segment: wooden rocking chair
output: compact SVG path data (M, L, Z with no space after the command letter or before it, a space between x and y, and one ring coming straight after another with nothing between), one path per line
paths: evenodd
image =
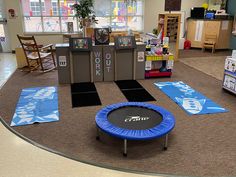
M41 67L41 69L43 72L47 72L52 70L56 68L56 64L54 55L52 49L53 45L51 44L50 44L46 46L38 46L34 37L35 36L23 36L17 35L18 38L20 42L25 55L29 71L31 72L35 70L39 67Z

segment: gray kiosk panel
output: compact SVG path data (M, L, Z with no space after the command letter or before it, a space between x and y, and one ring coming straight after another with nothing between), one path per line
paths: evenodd
M94 82L99 81L103 81L103 53L102 46L93 46L92 49L92 54L93 70L93 80Z
M69 43L70 41L70 52L72 61L72 69L71 73L72 77L72 83L88 82L92 82L92 76L93 78L92 72L93 72L91 64L92 64L90 50L91 52L92 46L92 42L91 38L86 37L84 38L70 38Z
M123 50L116 50L116 67L115 72L116 76L115 80L132 80L133 78L133 58L134 58L133 54L134 49L127 49Z
M73 79L73 83L87 82L91 82L91 75L90 56L90 52L73 52L72 55L72 59L73 69L72 73Z
M70 54L69 45L67 44L57 44L56 47L56 53L58 73L58 82L61 84L69 84L71 83L71 79L70 62Z
M115 72L114 63L115 59L113 58L115 58L114 53L115 50L114 45L104 45L103 48L103 60L104 66L103 64L104 68L104 81L114 81L115 79Z
M137 46L136 50L134 54L135 56L134 55L135 61L134 60L135 67L135 74L134 79L145 79L145 55L146 45L144 44L137 44Z
M115 62L115 80L130 80L134 79L134 50L136 47L135 37L133 36L118 36L120 37L115 37L115 45L116 49Z

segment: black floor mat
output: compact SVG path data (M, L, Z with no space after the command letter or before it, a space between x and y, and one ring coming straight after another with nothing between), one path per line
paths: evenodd
M86 83L77 83L71 84L71 91L72 93L76 93L91 92L96 92L96 88L94 84L95 83L92 83L88 82L90 83L84 82Z
M99 97L97 93L79 93L77 94L72 94L72 107L77 107L92 106L101 105L101 102Z
M129 102L143 102L152 101L156 101L155 98L154 98L144 89L140 89L138 90L126 90L122 91L125 96Z
M122 81L116 81L117 86L118 86L129 102L141 102L152 101L156 101L154 97L147 92L136 80L124 80Z
M115 82L121 90L133 89L137 88L136 89L140 88L144 88L135 80L122 80L118 81L115 81Z
M77 107L92 106L101 105L101 102L95 86L94 83L74 83L76 84L71 84L71 91L72 103L72 107Z

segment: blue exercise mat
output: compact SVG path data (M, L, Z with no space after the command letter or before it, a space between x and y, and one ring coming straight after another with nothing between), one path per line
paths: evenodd
M188 113L192 115L193 114L205 114L218 113L227 112L229 111L224 108L223 108L211 100L200 93L196 91L181 81L176 81L178 82L163 82L153 83L163 92L175 102L183 109Z
M36 88L27 88L22 90L19 100L17 104L16 108L11 124L11 126L15 126L26 125L36 123L37 123L59 121L58 102L58 98L57 87L38 87Z

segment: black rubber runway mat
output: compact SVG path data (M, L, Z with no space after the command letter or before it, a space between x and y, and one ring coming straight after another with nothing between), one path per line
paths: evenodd
M125 95L125 96L129 102L141 102L156 101L155 98L154 98L144 89L140 89L138 90L125 90L121 92Z
M143 89L143 87L135 80L122 80L118 81L115 81L115 82L121 90L134 89L141 89L139 88Z
M95 83L86 82L84 83L77 83L71 84L71 91L72 93L76 93L91 92L96 92L96 88L94 84Z
M143 102L152 101L156 101L154 97L148 92L135 80L124 80L120 81L115 81L115 82L122 92L126 98L129 102Z
M72 107L77 107L92 106L101 105L101 102L95 86L94 83L73 83L75 84L71 84L71 91L72 103Z

